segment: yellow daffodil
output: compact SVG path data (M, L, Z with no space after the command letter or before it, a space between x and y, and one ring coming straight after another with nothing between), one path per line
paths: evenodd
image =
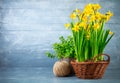
M92 6L94 10L98 10L102 7L98 4L93 4Z
M92 8L92 4L87 4L89 5L86 5L84 9L87 10L91 10Z
M100 25L101 24L97 23L95 24L94 25L94 30L95 30L99 29Z
M107 16L103 14L101 14L101 19L106 20L107 18Z
M86 9L85 11L84 9L84 14L87 16L89 16L94 13L94 11L90 9Z
M91 22L96 20L95 15L92 15L90 18L90 20Z
M109 21L110 19L110 17L108 16L106 16L106 21Z
M101 19L102 18L100 13L98 12L95 14L91 15L90 20L90 22L96 21L100 21Z
M79 25L79 27L84 27L85 30L86 28L86 23L85 22L81 22Z
M106 21L110 20L110 17L114 15L113 14L111 11L108 11L106 14Z
M109 34L112 35L114 33L111 31L109 31Z
M113 13L110 11L109 11L105 14L111 17L112 15L113 17Z
M78 13L80 13L80 10L76 8L75 12Z
M82 21L87 22L87 20L88 20L86 15L84 15L81 19Z
M96 8L99 9L102 7L98 4L96 4Z
M87 6L86 4L84 11L83 12L88 16L92 14L94 14L93 8L92 7L93 5L92 4L88 4Z
M76 19L76 14L74 13L73 12L70 16L71 19Z
M72 28L73 31L78 32L79 32L80 28L77 26L76 26Z
M95 16L96 19L100 21L101 19L101 15L98 11Z
M70 26L70 23L67 23L63 25L66 27L67 30Z

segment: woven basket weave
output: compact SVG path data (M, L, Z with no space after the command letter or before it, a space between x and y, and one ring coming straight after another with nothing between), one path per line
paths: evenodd
M110 61L110 56L106 54L102 54L97 56L92 60L94 61L80 62L76 62L75 60L71 61L72 66L76 75L78 78L87 79L98 79L102 78L103 75ZM97 57L102 56L100 55L105 56L109 57L108 58L107 60L96 62L95 61Z

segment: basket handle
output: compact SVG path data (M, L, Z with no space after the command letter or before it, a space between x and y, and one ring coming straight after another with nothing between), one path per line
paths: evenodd
M110 56L107 54L100 54L96 56L93 58L93 61L97 60L95 59L98 58L100 56L107 56L107 60L106 61L110 62Z

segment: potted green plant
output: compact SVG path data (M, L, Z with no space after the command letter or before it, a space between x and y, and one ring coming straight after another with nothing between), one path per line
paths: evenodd
M58 58L58 60L60 60L66 58L74 58L75 52L74 48L73 37L72 36L68 36L66 39L62 36L60 36L59 39L60 41L53 44L54 53L53 51L53 53L47 52L46 53L47 56L51 58Z
M53 44L54 53L53 51L53 53L49 52L46 52L46 55L50 58L58 58L59 62L58 60L54 65L53 70L54 75L57 76L66 76L72 73L72 71L73 71L70 63L71 59L73 59L75 55L75 51L74 47L73 38L72 36L67 36L69 37L65 38L62 36L60 37L59 38L60 41Z
M113 37L114 33L109 30L111 29L105 29L104 27L107 22L113 14L109 11L105 14L100 13L99 10L102 7L98 4L87 4L84 9L85 10L81 11L78 9L74 10L70 16L70 18L73 20L69 23L65 24L66 28L69 28L72 32L73 37L75 46L75 52L76 58L73 62L72 60L71 63L75 71L77 77L87 79L95 79L102 78L103 75L107 66L108 66L110 59L109 55L105 54L103 54L106 46L112 37ZM108 57L108 60L104 60L104 55Z

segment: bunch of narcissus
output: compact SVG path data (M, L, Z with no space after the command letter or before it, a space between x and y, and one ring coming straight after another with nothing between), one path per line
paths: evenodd
M113 17L113 12L112 14L109 10L107 13L103 14L98 11L102 8L101 7L99 4L87 4L84 9L83 11L82 11L78 9L74 10L70 16L70 18L73 20L69 23L65 24L65 26L66 28L71 30L72 31L75 47L76 59L78 62L82 62L87 61L93 59L96 55L101 54L104 52L104 49L112 37L113 37L114 33L109 30L111 29L105 29L104 26L109 20L112 15ZM103 59L102 55L101 57L97 58L97 61L103 60Z

